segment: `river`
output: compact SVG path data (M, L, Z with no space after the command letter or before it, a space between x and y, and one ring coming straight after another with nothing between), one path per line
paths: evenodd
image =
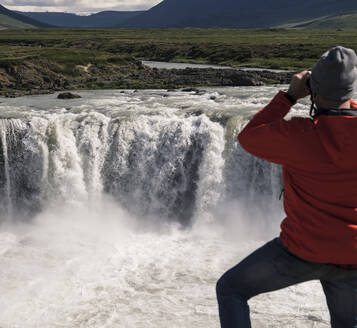
M201 69L206 69L208 68L221 70L224 69L233 69L245 71L265 71L277 73L281 73L294 72L289 70L273 69L253 67L243 67L235 68L228 66L217 65L207 64L182 63L171 62L149 61L142 61L143 65L153 68L162 69L184 69L188 68Z
M0 328L40 328L57 327L66 328L143 327L148 328L219 327L215 295L215 283L222 273L256 248L279 233L279 224L284 215L279 197L282 188L280 167L254 158L241 149L236 140L236 135L250 117L278 91L279 87L241 87L237 88L207 88L200 93L162 90L124 91L80 91L81 99L59 100L53 95L32 96L0 100ZM328 313L321 288L316 281L259 296L250 301L254 327L329 327ZM293 115L307 115L307 103L294 106Z

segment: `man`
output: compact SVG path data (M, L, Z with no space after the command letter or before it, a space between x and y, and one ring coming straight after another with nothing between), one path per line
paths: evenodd
M287 216L281 225L280 238L276 238L257 250L221 277L217 283L217 294L220 318L222 328L251 328L248 300L254 296L310 280L320 279L325 294L333 328L357 328L357 105L350 99L356 90L357 72L357 56L353 50L341 47L335 47L324 54L311 71L305 71L295 75L287 92L280 91L267 106L258 112L238 136L240 144L250 153L260 158L282 165L284 184L284 208ZM283 119L297 100L307 96L311 93L313 119L296 117L288 121Z

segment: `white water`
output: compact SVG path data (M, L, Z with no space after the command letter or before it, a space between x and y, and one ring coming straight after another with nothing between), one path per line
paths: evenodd
M219 327L214 284L221 274L257 247L277 234L283 214L278 198L280 191L279 168L259 161L245 154L237 145L235 136L250 115L264 105L278 89L271 87L210 89L204 95L159 91L121 92L117 91L82 92L83 99L61 102L52 95L1 100L0 107L2 145L3 157L8 163L2 178L9 199L2 200L2 208L10 208L13 213L10 224L0 212L3 224L0 229L0 328L95 327ZM259 296L250 301L254 327L328 327L328 314L320 286L315 281L280 291ZM5 141L5 123L9 117L17 122L15 135L22 143ZM14 158L10 150L22 150L25 158ZM295 114L306 113L306 106L298 105Z
M7 127L4 123L7 121L4 121L0 123L2 123L1 130L1 137L3 153L4 163L4 168L5 184L4 182L5 194L4 192L5 200L7 205L4 209L4 216L5 216L9 218L12 216L11 208L12 210L12 202L10 192L11 188L10 184L9 165L8 157L7 142L7 137L6 135Z

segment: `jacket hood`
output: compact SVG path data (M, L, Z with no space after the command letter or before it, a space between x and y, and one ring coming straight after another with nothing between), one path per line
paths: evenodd
M322 115L313 120L314 122L318 136L322 145L330 158L332 163L338 167L344 169L357 169L357 116L332 116ZM357 111L357 104L351 101L351 107Z

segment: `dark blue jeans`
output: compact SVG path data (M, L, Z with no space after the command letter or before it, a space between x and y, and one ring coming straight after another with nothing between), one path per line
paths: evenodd
M251 328L248 300L256 295L277 290L303 282L318 279L321 283L326 297L331 319L331 328L357 328L357 270L348 270L333 265L316 263L303 260L290 252L283 246L280 238L276 238L254 252L237 265L225 273L217 282L217 299L218 299L221 328Z

